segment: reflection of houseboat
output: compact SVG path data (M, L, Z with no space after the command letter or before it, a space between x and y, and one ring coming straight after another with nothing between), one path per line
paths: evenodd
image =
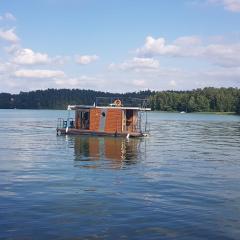
M79 161L87 159L90 161L93 160L111 160L121 163L121 161L127 161L125 162L131 161L131 163L134 163L138 157L141 140L139 139L134 139L128 140L123 138L101 137L87 136L81 137L77 136L73 138L74 142L75 161Z
M68 117L66 120L62 119L58 119L57 132L63 134L92 135L107 136L139 137L145 136L147 131L147 113L150 109L145 107L145 101L136 107L137 106L130 106L129 102L124 103L119 99L115 99L115 101L109 101L107 106L103 106L97 101L93 106L85 105L69 105L67 110L75 110L75 119Z
M93 168L109 168L120 169L128 166L129 165L133 165L140 161L144 155L140 153L143 146L141 143L144 143L144 140L139 138L131 139L120 138L106 137L84 136L72 136L68 137L74 144L74 163L76 167Z

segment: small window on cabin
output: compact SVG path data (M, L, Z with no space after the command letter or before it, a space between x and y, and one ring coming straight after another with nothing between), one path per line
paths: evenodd
M105 112L102 112L102 116L105 117Z

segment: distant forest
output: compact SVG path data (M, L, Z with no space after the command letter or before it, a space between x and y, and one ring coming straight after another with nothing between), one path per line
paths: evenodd
M148 90L144 91L126 93L122 94L96 91L92 90L68 89L53 89L41 90L26 92L21 92L18 94L0 93L0 109L11 109L15 108L20 109L66 109L67 105L72 104L83 104L92 105L95 101L96 97L103 97L136 98L147 99L149 107L153 110L166 111L204 112L235 112L240 114L240 89L236 88L219 88L207 87L209 88L199 89L188 91L152 91Z
M233 112L240 113L240 89L236 88L218 88L208 87L208 88L192 90L193 91L168 91L156 92L149 96L149 101L150 105L153 110L170 111L200 112Z

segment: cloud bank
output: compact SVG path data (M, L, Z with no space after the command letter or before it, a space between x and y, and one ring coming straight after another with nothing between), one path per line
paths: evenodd
M171 43L169 45L163 37L155 38L149 35L145 40L144 45L136 50L136 55L143 57L147 57L168 56L178 58L184 58L188 57L198 59L204 59L214 64L226 67L233 67L240 66L240 43L222 44L217 44L211 43L207 44L203 44L201 39L197 37L191 36L186 36L178 38Z

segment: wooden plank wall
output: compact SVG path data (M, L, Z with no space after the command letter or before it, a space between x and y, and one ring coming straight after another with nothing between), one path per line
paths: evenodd
M105 132L122 132L122 110L120 109L108 109L107 112L106 117Z
M89 129L93 131L98 131L99 129L100 121L101 113L101 109L96 108L92 108L91 110L90 108L90 125Z
M79 129L80 127L80 113L77 109L75 112L75 125L76 129Z

